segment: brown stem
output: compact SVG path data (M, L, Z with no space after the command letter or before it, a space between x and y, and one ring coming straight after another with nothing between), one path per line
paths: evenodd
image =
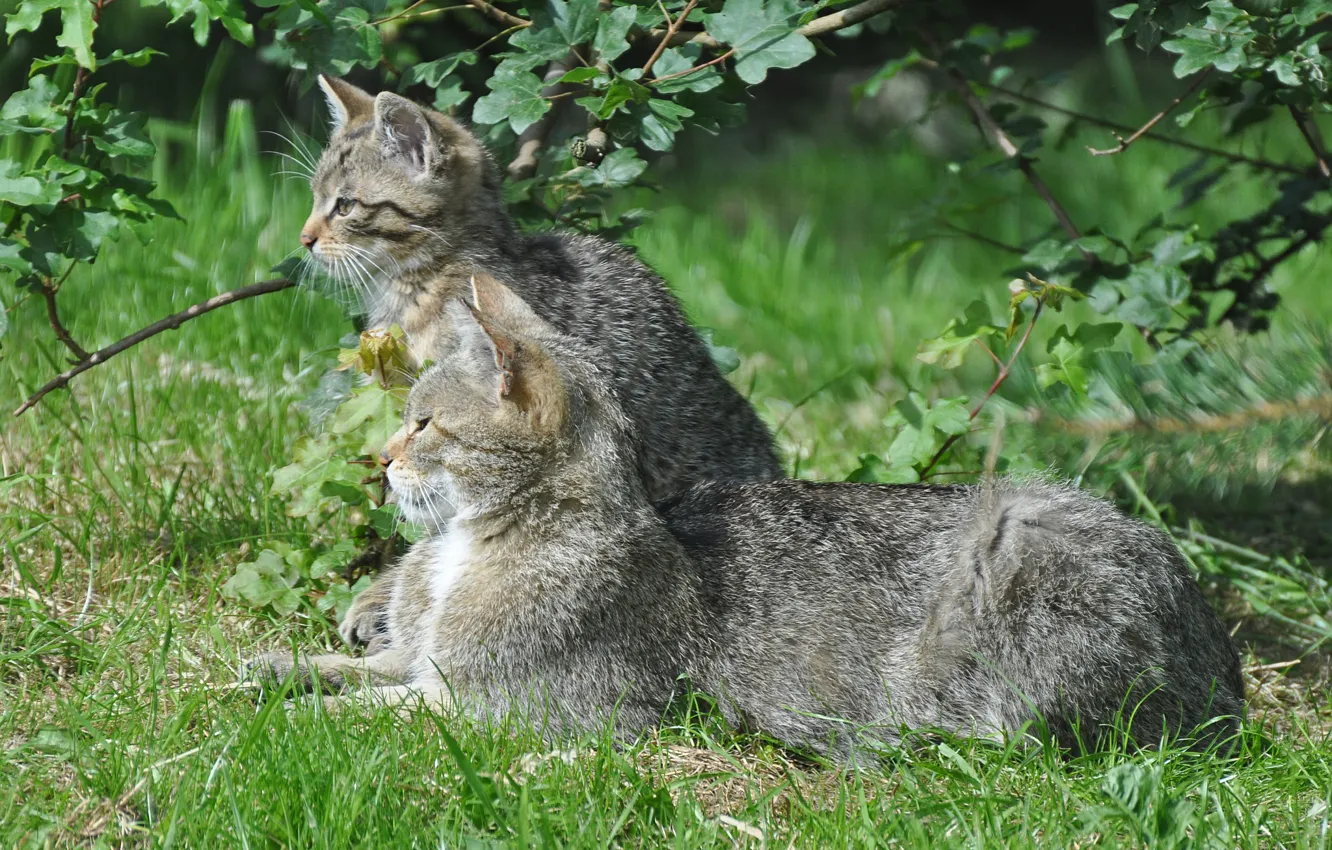
M504 11L489 3L484 0L466 0L467 4L475 8L490 18L506 27L521 28L531 27L532 22Z
M1188 89L1172 101L1135 132L1126 139L1117 133L1114 134L1118 142L1116 147L1109 149L1097 149L1087 146L1088 151L1095 156L1115 155L1125 150L1131 145L1150 131L1173 110L1200 88L1210 75L1212 68L1208 68L1202 72Z
M1003 363L995 379L981 401L974 407L969 416L969 421L974 421L980 412L1009 376L1013 366L1028 342L1036 322L1041 314L1043 307L1043 296L1038 294L1034 312L1016 347L1007 361ZM948 437L922 470L919 476L924 479L961 435L953 434Z
M1233 162L1267 170L1295 175L1305 175L1305 169L1200 145L1189 141L1148 132L1143 134L1143 138ZM994 93L1092 125L1102 127L1123 133L1134 133L1134 128L1130 126L1053 104L1019 91L979 81L973 81ZM938 67L933 61L921 63L931 67Z
M1027 253L1026 249L1000 241L981 233L958 226L946 220L940 220L943 226L958 236L967 238L1006 252L1016 254L1020 256Z
M1319 171L1326 178L1332 178L1332 169L1329 165L1328 158L1324 151L1318 135L1316 124L1311 126L1311 119L1309 115L1293 105L1288 108L1291 115L1305 140L1315 157Z
M49 321L58 340L68 348L78 360L88 359L89 355L72 337L69 332L62 324L58 314L55 296L55 290L43 283L41 290L45 301Z
M653 80L650 84L655 85L665 81L674 79L691 74L717 64L729 58L735 54L736 50L732 48L712 59L690 68Z
M808 38L813 38L848 27L905 4L908 0L864 0L866 1L837 12L817 18L796 29L797 33ZM665 29L654 29L649 32L649 37L664 40L668 46L677 46L688 43L695 43L710 49L720 49L726 45L705 32L676 32L669 35Z
M46 383L15 410L14 415L19 416L35 405L48 393L66 386L73 378L136 345L164 331L176 329L187 321L223 306L246 299L296 286L295 282L288 279L275 279L246 286L221 294L152 324L82 359L74 366Z
M550 63L542 79L546 84L541 93L542 97L553 101L552 105L541 118L524 130L519 137L517 153L506 169L511 180L521 180L531 176L539 165L538 153L546 143L548 136L558 122L558 118L567 99L563 95L571 93L568 86L558 81L578 60L571 50L564 58Z
M966 78L954 68L944 68L945 73L975 118L980 127L991 137L1004 155L1015 162L1035 191L1044 200L1056 219L1071 239L1079 239L1081 233L1035 169L1030 158L1023 154L994 119L972 90ZM1084 249L1082 253L1090 260L1095 260L1095 255Z
M658 43L652 54L642 67L642 75L645 79L676 33L697 4L698 0L690 0L675 20L671 20L668 15L668 25L664 35Z

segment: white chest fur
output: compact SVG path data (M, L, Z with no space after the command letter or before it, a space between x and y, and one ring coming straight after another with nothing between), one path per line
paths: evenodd
M467 567L471 554L471 540L467 531L456 519L447 524L435 546L435 555L430 565L429 584L432 602L436 606L442 605L447 599L455 583Z

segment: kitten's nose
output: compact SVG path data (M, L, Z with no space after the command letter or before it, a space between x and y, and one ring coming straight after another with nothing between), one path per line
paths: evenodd
M307 249L312 251L317 239L317 237L310 235L312 234L302 232L300 236L301 244Z

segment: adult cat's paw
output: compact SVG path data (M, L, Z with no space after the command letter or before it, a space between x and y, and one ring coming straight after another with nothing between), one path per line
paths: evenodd
M346 644L351 648L362 644L366 647L365 654L370 655L387 647L387 600L380 599L373 586L356 597L339 626L339 633Z
M293 693L301 694L314 692L337 693L346 687L345 678L340 671L326 665L314 666L303 657L295 657L289 652L271 652L261 654L243 665L240 678L241 684L258 688L260 692L283 689L290 681Z

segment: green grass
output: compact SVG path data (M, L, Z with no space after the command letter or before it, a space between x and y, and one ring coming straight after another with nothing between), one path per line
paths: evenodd
M553 751L522 729L482 729L452 718L341 714L254 700L231 687L239 663L257 651L291 645L339 647L330 625L312 608L281 619L239 608L218 593L233 565L263 541L309 535L267 492L267 472L284 461L305 424L296 405L314 385L346 327L338 306L307 292L283 292L214 312L94 370L0 433L0 846L342 847L523 845L778 846L1111 846L1326 847L1332 792L1325 656L1328 561L1305 556L1302 524L1256 507L1288 505L1326 526L1325 482L1318 478L1232 506L1257 531L1187 504L1152 504L1134 477L1088 476L1149 519L1198 532L1182 542L1248 651L1251 716L1234 760L1168 747L1159 752L1114 751L1063 761L1039 747L921 740L888 755L882 766L851 776L705 724L671 728L627 750L593 739ZM891 437L880 421L908 384L938 395L982 390L992 374L982 361L950 375L914 361L915 346L978 295L1002 304L1006 256L960 240L931 243L909 264L886 248L912 208L951 179L943 163L903 146L796 141L755 157L698 166L651 203L660 215L635 240L678 291L695 318L745 357L735 380L750 392L804 475L838 478ZM73 335L91 349L207 296L260 278L292 248L309 200L304 185L269 178L238 113L225 143L203 147L201 168L162 165L160 178L187 221L165 223L149 246L123 241L73 277L61 298ZM1187 156L1144 145L1116 161L1052 156L1041 168L1079 221L1141 222L1173 199L1159 188ZM0 401L5 411L62 365L37 302L16 306L0 366ZM969 225L1010 242L1046 228L1043 208L999 181L950 189L1003 198ZM1283 269L1276 282L1304 318L1329 319L1326 253L1310 252ZM1262 197L1240 184L1186 214L1207 225Z

